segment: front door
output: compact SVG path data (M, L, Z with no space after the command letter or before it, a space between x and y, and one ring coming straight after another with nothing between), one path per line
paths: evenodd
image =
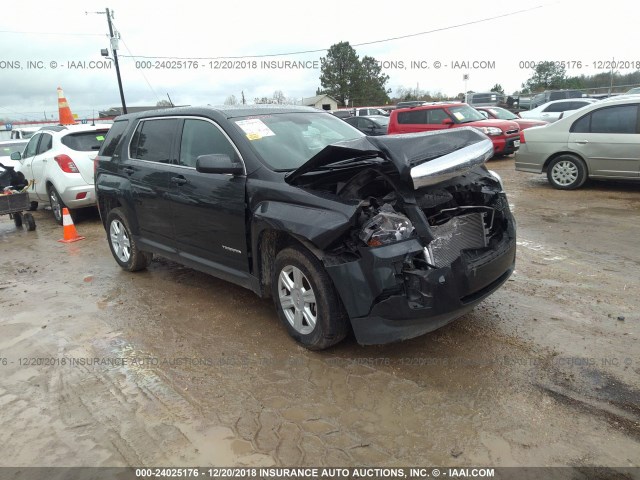
M245 190L246 176L240 175L201 173L196 171L196 163L198 156L210 154L224 154L240 162L239 154L230 140L218 125L209 119L199 118L188 118L183 121L178 158L178 165L173 167L169 181L171 185L171 201L175 233L181 254L195 261L207 264L216 269L248 272L249 268L247 251Z

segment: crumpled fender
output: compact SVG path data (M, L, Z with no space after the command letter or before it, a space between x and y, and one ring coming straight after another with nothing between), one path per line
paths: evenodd
M304 238L320 249L324 249L337 239L344 235L354 224L354 219L357 207L353 207L350 216L343 212L320 208L274 201L262 201L252 216L252 234L255 239L259 238L261 232L267 228L286 232L295 236Z

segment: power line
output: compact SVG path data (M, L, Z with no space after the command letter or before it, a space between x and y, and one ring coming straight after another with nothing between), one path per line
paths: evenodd
M378 40L353 44L352 47L357 47L387 42L445 31L471 25L483 23L528 12L548 6L548 5L539 5L530 8L495 16L434 29L427 31L410 34ZM192 60L236 59L274 57L295 55L313 53L326 52L328 48L281 53L254 55L228 56L204 57L157 56L152 56L138 55L137 58L152 59L169 59ZM121 55L121 57L131 57L133 56ZM553 3L556 4L561 2L559 1Z
M77 36L104 36L104 34L90 33L79 33L81 32L76 33L68 32L70 33L62 32L47 32L25 31L1 30L0 29L0 33L17 34L45 35L54 35Z

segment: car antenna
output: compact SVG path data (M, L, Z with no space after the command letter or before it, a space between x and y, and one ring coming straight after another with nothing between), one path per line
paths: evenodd
M167 96L169 100L171 107L174 107L175 106L172 101L167 91Z

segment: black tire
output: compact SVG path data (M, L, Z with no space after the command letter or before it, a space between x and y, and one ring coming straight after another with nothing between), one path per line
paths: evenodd
M36 201L31 201L30 204L29 209L27 210L32 211L36 211L38 207L38 202Z
M23 218L21 213L14 213L12 215L16 228L18 228L22 227L23 222Z
M318 259L300 245L283 249L276 257L272 282L272 294L278 315L292 337L309 350L321 350L336 344L345 338L349 330L348 319L331 279ZM280 282L281 273L288 278L290 287ZM305 297L310 290L314 302L305 303ZM297 276L296 269L303 277ZM312 325L310 319L316 322ZM295 277L299 280L296 285Z
M145 269L152 260L152 253L139 250L136 242L131 233L130 225L123 211L119 208L115 208L108 213L106 226L108 241L111 251L117 263L125 270L132 272Z
M48 189L48 195L50 204L55 220L59 225L63 225L63 210L66 206L60 197L57 191L53 185L50 185Z
M549 182L553 188L564 190L571 190L579 188L586 182L588 175L587 167L583 160L573 155L565 154L557 157L550 162L547 169L547 177Z
M36 229L36 225L35 220L32 214L28 213L23 214L23 218L27 226L27 230L29 231L33 231Z

